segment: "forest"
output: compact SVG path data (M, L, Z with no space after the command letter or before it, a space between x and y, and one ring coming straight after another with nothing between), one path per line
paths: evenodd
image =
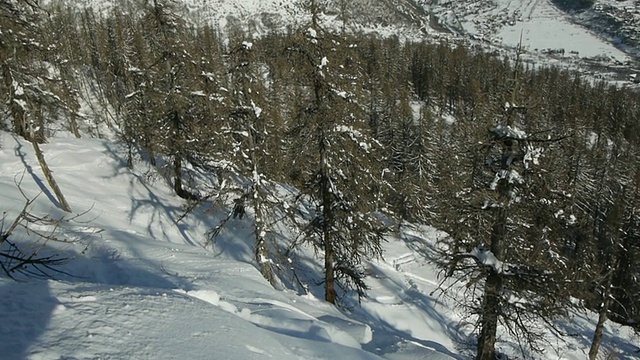
M367 295L365 260L383 256L381 245L386 235L409 223L429 224L446 232L435 251L443 280L438 296L450 296L453 285L466 289L457 302L477 323L477 360L495 359L496 330L500 325L533 352L542 337L528 324L536 318L551 324L572 309L589 309L600 316L588 358L597 359L604 323L611 321L640 328L640 94L563 68L522 62L519 50L506 57L463 42L427 39L421 42L324 28L321 7L314 1L306 1L309 24L256 36L250 24L229 24L223 33L210 24L195 24L185 20L176 4L168 0L141 1L103 14L58 4L45 9L30 1L0 0L0 85L1 127L37 146L63 131L77 137L102 137L114 133L128 154L130 168L138 156L153 164L185 202L188 210L216 200L223 191L233 199L228 216L207 234L211 243L230 218L243 218L254 226L256 264L274 288L291 286L287 255L302 243L313 246L324 269L325 300L343 307L349 300ZM284 203L276 193L281 183L294 187L298 194L295 206ZM277 230L284 226L297 228L300 235L288 245L281 242ZM212 184L196 184L196 171L216 175Z

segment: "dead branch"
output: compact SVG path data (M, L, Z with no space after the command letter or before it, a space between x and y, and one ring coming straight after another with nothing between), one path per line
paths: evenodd
M70 221L67 219L54 219L49 216L38 216L31 213L31 207L37 196L33 198L28 198L16 181L20 192L25 199L25 204L21 210L7 226L8 218L7 212L4 212L0 223L0 268L4 274L13 280L18 273L30 277L50 278L52 273L70 275L57 268L71 259L53 253L42 254L51 241L66 242L57 236L61 223ZM32 241L28 244L24 244L14 240L20 228L20 236L25 236ZM44 231L40 227L46 227L50 230Z

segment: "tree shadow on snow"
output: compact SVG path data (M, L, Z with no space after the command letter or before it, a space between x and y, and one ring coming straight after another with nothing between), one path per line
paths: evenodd
M414 350L418 352L420 347L427 348L455 359L462 360L468 358L454 352L450 349L436 341L424 338L417 338L408 330L404 330L376 314L367 312L366 308L359 308L353 312L361 316L359 320L370 325L373 332L373 340L362 347L366 350L381 355L398 352L402 344L413 343L418 345ZM397 281L390 278L386 278L379 283L390 292L397 295L400 301L399 306L408 306L423 313L426 319L432 321L424 325L432 327L434 332L444 334L456 344L467 344L471 341L460 330L460 322L448 318L441 313L448 310L437 299L422 292L414 286L407 287L407 283ZM373 276L383 276L383 272L372 266ZM465 349L455 349L460 351Z
M323 269L318 263L323 259L316 256L311 257L304 255L301 253L290 254L290 257L294 266L294 274L296 278L292 280L293 285L297 285L298 288L303 285L304 289L298 289L298 293L307 293L318 299L325 299L324 278ZM344 296L345 294L338 287L339 296Z
M141 197L131 193L131 201L132 199L129 221L133 221L133 218L137 212L144 208L149 209L154 209L147 226L148 234L154 238L166 238L170 239L172 236L171 231L176 229L186 244L194 246L197 244L187 232L188 226L183 223L177 223L175 219L177 219L183 214L183 209L179 206L166 205L143 181L139 179L140 184L147 190L147 197ZM156 234L156 229L159 229L163 232L160 234ZM162 212L157 210L162 208ZM133 183L131 188L133 189Z
M152 260L140 252L136 246L131 246L126 249L127 253L126 258L117 250L97 241L83 254L72 256L72 260L62 269L66 274L55 275L56 279L72 282L83 282L90 286L99 286L106 285L168 290L179 289L190 291L193 287L190 280L181 277L177 274L173 274L166 270L161 262ZM133 244L137 241L144 241L142 237L136 240L136 234L131 234L125 231L111 231L108 236L128 238Z
M56 298L51 295L47 281L37 280L26 282L20 282L8 279L3 279L0 288L0 310L0 357L6 360L19 360L26 359L30 354L29 350L38 340L49 325L53 312L59 303Z
M55 197L51 193L48 188L43 182L40 178L35 172L31 165L27 162L26 157L26 153L22 151L23 144L14 136L16 143L14 150L15 155L19 157L26 171L32 178L40 190L47 196L48 200L58 208L61 208L61 205Z
M66 263L45 272L50 280L28 278L18 274L17 279L0 278L0 318L0 360L22 360L32 357L38 350L38 341L48 328L56 309L61 304L48 286L54 281L76 284L72 290L77 293L103 291L115 286L129 287L132 293L141 294L156 295L161 291L167 291L175 289L192 290L190 281L168 273L165 277L157 274L161 272L162 265L151 261L142 260L138 257L123 259L117 250L101 245L89 248L80 255L74 251L44 250L41 256L54 256L61 259L69 259Z
M438 251L433 243L421 236L416 235L413 233L420 233L420 229L417 229L411 226L403 226L400 234L399 239L405 243L408 248L418 255L429 262L434 263L436 262L438 255ZM439 236L445 236L442 234L433 234Z
M174 237L173 231L176 230L185 243L193 246L197 245L189 233L189 225L183 222L175 221L185 212L182 207L166 203L162 198L158 197L150 187L149 182L151 181L149 178L129 170L126 163L123 159L125 153L120 153L116 146L112 145L104 144L105 149L104 153L119 163L114 168L114 173L110 176L115 177L125 173L130 176L129 196L131 200L131 206L128 220L132 223L137 214L143 214L143 210L153 210L148 214L152 217L148 220L147 230L148 234L155 238L161 238L170 239ZM145 189L143 193L135 193L135 190Z
M562 338L558 338L559 347L568 347L573 350L582 349L586 357L590 347L595 329L595 322L588 321L585 312L579 312L574 316L582 321L566 320L560 321L556 324L557 328L568 337L579 344L573 343ZM631 359L640 359L640 347L636 344L632 344L628 340L617 335L612 332L610 327L605 326L601 345L599 353L601 355L610 352L616 356L616 359L624 360ZM592 314L591 318L595 320L598 315Z
M372 341L364 345L362 349L382 355L393 353L399 351L399 344L406 342L411 342L458 360L463 360L468 358L456 353L455 353L445 346L436 341L414 337L410 332L398 329L391 324L382 319L376 319L367 321L373 332L373 337ZM420 308L432 317L438 319L444 326L446 334L453 339L460 337L459 331L455 331L455 324L447 322L432 306L428 305Z
M228 257L240 262L249 264L256 267L253 248L254 244L253 219L248 216L242 219L229 219L211 244L216 257ZM213 216L213 218L222 219L226 217L226 213L216 213L217 216ZM213 229L215 225L210 228Z

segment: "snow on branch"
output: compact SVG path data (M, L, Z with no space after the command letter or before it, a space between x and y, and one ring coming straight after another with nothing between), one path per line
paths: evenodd
M493 268L496 272L501 273L503 272L503 262L497 259L495 255L488 249L484 246L477 246L468 254L475 259L477 263L486 266Z
M356 143L357 143L360 148L367 152L371 149L371 145L364 141L360 141L359 138L363 138L365 136L359 131L350 126L342 125L337 125L334 130L337 132L345 133Z
M495 175L493 182L489 185L491 190L496 190L500 180L507 180L511 184L523 184L524 180L518 172L514 170L499 170Z
M480 245L469 252L453 254L453 260L451 264L448 276L452 275L454 271L459 270L458 263L466 259L471 259L478 265L484 268L488 268L500 274L504 273L504 264L484 245Z
M527 139L527 133L517 128L512 126L500 124L490 129L490 132L495 135L496 138L503 139L505 138L510 139L523 140Z

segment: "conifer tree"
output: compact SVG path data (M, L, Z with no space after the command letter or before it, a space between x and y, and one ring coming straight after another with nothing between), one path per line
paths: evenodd
M41 24L40 15L42 10L37 4L26 1L1 0L0 5L0 33L2 37L0 56L1 77L0 86L3 102L7 104L11 120L11 130L19 136L31 142L44 175L57 198L60 207L69 213L71 210L48 165L39 144L46 141L47 118L55 118L61 111L68 113L74 111L55 93L57 82L66 85L65 80L51 76L47 63L49 53L56 48L56 44L47 45L39 28ZM62 86L63 90L68 90L67 86Z
M526 107L516 106L515 101L520 95L518 68L513 73L512 91L506 98L502 116L456 124L468 142L468 147L457 150L465 155L460 157L461 181L456 181L455 187L446 193L453 197L447 201L456 204L441 223L450 236L443 240L442 267L447 277L463 283L471 289L461 306L470 313L478 316L478 336L476 360L495 360L498 328L500 324L521 344L527 344L532 351L540 350L538 346L543 334L532 326L538 318L549 320L564 314L568 305L568 293L565 282L566 261L560 248L566 232L557 231L556 222L565 221L556 216L565 210L556 200L563 192L562 184L547 180L557 170L550 166L554 162L545 159L555 157L554 151L558 151L557 143L564 138L564 134L555 135L537 127L536 123L527 117Z
M272 162L273 153L268 151L269 143L272 139L272 127L268 124L269 112L265 97L266 90L261 82L258 63L255 56L252 42L239 40L231 45L230 58L230 110L219 136L228 149L227 153L236 165L238 176L249 184L237 195L232 212L234 217L245 213L245 207L251 208L253 214L255 243L254 248L255 259L263 276L274 286L279 286L273 252L275 245L271 240L272 232L271 225L276 222L278 207L277 195L273 193L274 186L268 182L266 165Z
M350 43L323 30L317 22L318 16L312 12L312 24L301 33L295 34L290 45L286 49L294 66L299 91L303 101L299 102L288 131L292 150L297 152L291 159L292 165L298 174L296 184L304 196L311 204L311 219L303 226L305 238L317 249L322 250L324 261L324 279L325 299L333 304L338 301L340 291L355 289L360 297L364 295L366 288L363 261L369 257L376 257L381 254L382 226L375 213L375 185L378 178L375 159L378 144L368 134L367 120L356 101L358 97L359 73L357 62L353 62L355 44Z
M194 82L193 59L184 37L188 33L188 29L182 18L178 16L175 3L169 0L154 0L146 5L144 15L141 20L138 31L146 33L141 50L147 50L141 56L139 66L131 68L135 91L125 97L129 100L128 116L133 125L132 130L141 136L151 155L162 154L170 157L173 176L173 187L178 196L185 199L194 199L195 195L184 188L182 174L183 162L192 156L193 149L198 145L199 141L196 131L200 118L198 103L206 100L198 90L193 88Z
M586 248L588 262L582 272L586 280L581 295L588 307L598 313L598 317L588 355L591 360L597 358L602 341L604 328L607 321L612 320L625 324L633 324L634 317L638 317L639 300L637 290L637 282L638 274L633 265L638 259L640 244L637 230L638 216L638 177L637 148L633 149L621 136L617 136L615 142L603 137L599 140L597 136L590 145L591 165L581 169L576 196L580 205L577 212L586 224L581 246Z

